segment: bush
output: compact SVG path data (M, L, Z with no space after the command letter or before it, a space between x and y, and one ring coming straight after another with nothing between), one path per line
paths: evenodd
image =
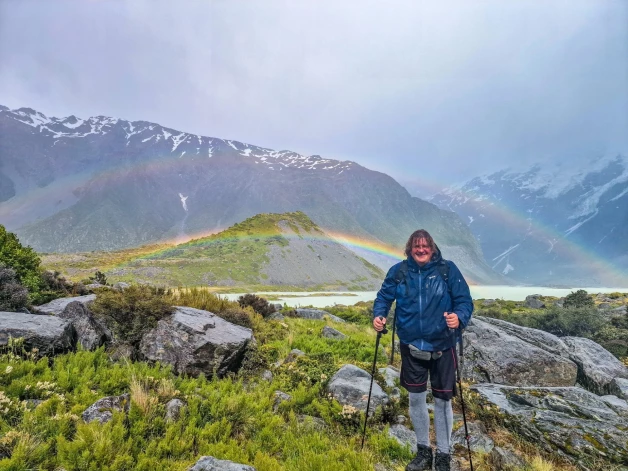
M244 310L237 308L230 308L215 314L229 322L234 324L249 328L253 328L253 324L250 315Z
M0 263L14 270L16 274L17 281L28 289L30 293L35 293L39 291L41 282L40 271L39 272L40 261L39 257L35 251L30 247L23 247L15 234L6 231L5 227L0 224Z
M565 308L570 307L580 308L587 307L594 307L595 305L594 301L588 294L586 290L579 290L572 292L566 296L563 305Z
M268 316L275 312L275 307L269 304L267 300L258 296L249 293L239 297L238 302L240 306L245 307L249 306L256 312L264 317Z
M166 299L164 289L143 285L132 285L128 288L123 290L107 290L99 292L96 299L90 307L94 314L103 320L112 331L117 341L127 342L136 347L138 346L144 333L156 326L158 321L173 313L174 309Z
M18 282L15 270L0 265L0 311L16 312L28 305L28 290Z
M572 307L566 308L550 307L545 314L537 317L537 328L558 336L573 336L591 338L604 325L605 321L598 311L593 307Z

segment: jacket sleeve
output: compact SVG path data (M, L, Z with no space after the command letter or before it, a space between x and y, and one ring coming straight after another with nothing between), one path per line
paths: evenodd
M399 263L390 268L375 299L373 309L373 317L387 317L389 311L392 304L395 299L397 284L394 278L397 270L399 269Z
M452 296L453 310L457 315L463 328L465 328L471 318L474 307L468 284L467 283L457 266L453 262L449 261L450 267L450 272L448 278L448 282L450 290Z

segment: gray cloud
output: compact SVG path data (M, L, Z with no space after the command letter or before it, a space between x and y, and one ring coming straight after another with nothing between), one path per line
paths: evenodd
M351 160L398 177L438 186L509 165L544 160L584 160L608 153L628 152L628 4L623 1L424 1L319 1L315 2L223 0L203 1L70 1L0 0L0 103L13 107L30 106L51 115L104 115L153 121L173 128L270 147Z

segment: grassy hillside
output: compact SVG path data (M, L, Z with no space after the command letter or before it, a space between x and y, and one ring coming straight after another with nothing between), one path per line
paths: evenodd
M70 279L79 280L91 275L97 270L104 272L110 281L136 281L167 286L209 286L227 288L236 286L260 289L280 285L282 290L299 289L373 289L374 283L382 281L384 274L380 269L359 257L333 241L319 242L328 238L303 212L278 214L263 214L257 215L216 234L177 245L155 245L113 252L98 252L74 254L47 254L41 257L44 267L66 273ZM336 269L353 267L339 278L320 272L320 262ZM330 256L321 255L321 251L329 254L342 252L344 258L339 262ZM279 282L271 283L272 277L280 271L284 273ZM298 248L305 243L312 253L304 253ZM317 271L318 277L309 278L308 273ZM271 263L279 258L281 263ZM272 264L272 273L267 273ZM311 239L316 242L306 243Z
M349 307L335 307L328 310L350 322L343 324L286 317L284 321L266 321L249 310L249 314L258 347L249 354L244 367L238 375L221 379L193 378L174 375L170 369L141 362L113 361L103 349L93 352L81 351L38 361L28 355L19 356L19 346L0 353L0 454L0 470L152 470L185 471L203 454L252 465L259 471L370 471L374 469L401 471L413 456L412 451L401 446L388 436L388 429L399 414L408 414L408 400L406 390L401 390L401 400L377 411L369 423L364 450L360 447L363 415L341 405L325 393L325 385L341 365L351 363L370 371L376 334L370 325L371 316L368 304ZM497 445L511 447L528 462L528 471L575 471L572 467L518 439L496 422L488 422L489 433ZM107 424L83 423L81 413L102 396L128 393L132 395L129 415L117 411ZM165 421L165 404L172 398L179 398L186 403L179 420ZM197 297L187 296L179 302L202 308L213 302L227 311L230 307L223 302L197 293ZM481 420L483 412L465 385L468 418ZM341 341L324 338L320 334L326 323L347 335L348 339ZM390 334L382 337L377 366L383 367L390 352ZM475 454L473 467L479 471L491 470L487 455ZM307 354L295 362L279 364L294 347ZM275 403L275 391L287 392L292 398L279 404ZM259 371L272 369L273 380L262 380ZM462 471L469 469L462 450L457 456L462 462ZM455 409L461 411L456 397Z

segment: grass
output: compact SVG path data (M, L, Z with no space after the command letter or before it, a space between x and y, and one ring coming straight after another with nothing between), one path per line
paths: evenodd
M376 334L370 326L370 303L359 303L355 306L326 308L331 312L350 321L343 324L287 317L282 321L266 321L251 311L250 315L257 346L249 352L240 373L222 379L214 378L177 376L167 367L139 362L113 362L105 350L81 351L58 356L50 361L25 354L15 341L0 357L0 471L53 470L186 470L204 454L253 466L258 470L355 471L372 470L378 462L390 470L403 470L413 453L387 436L388 427L399 412L408 416L406 391L402 389L400 401L378 411L369 423L364 451L360 449L363 416L343 407L326 393L326 385L340 366L350 362L370 372ZM514 449L528 464L528 470L576 471L574 466L547 455L503 427L496 411L488 410L464 383L468 420L483 420L496 445ZM81 413L102 396L131 393L131 407L128 415L117 411L107 424L83 423ZM233 308L237 303L227 301L206 290L177 290L172 296L178 303L218 312ZM172 397L185 402L179 420L165 421L165 406ZM391 337L387 334L381 340L377 367L385 366L390 355ZM323 338L320 334L325 325L330 325L349 337L343 341ZM481 471L492 470L490 455L475 454L474 469ZM280 363L294 347L307 354L291 363ZM274 411L275 393L278 389L292 396ZM260 372L266 369L273 371L273 381L260 380ZM461 412L457 397L454 401L455 412ZM304 416L314 417L322 421L322 426ZM463 460L462 470L469 469ZM378 383L384 384L378 372Z

